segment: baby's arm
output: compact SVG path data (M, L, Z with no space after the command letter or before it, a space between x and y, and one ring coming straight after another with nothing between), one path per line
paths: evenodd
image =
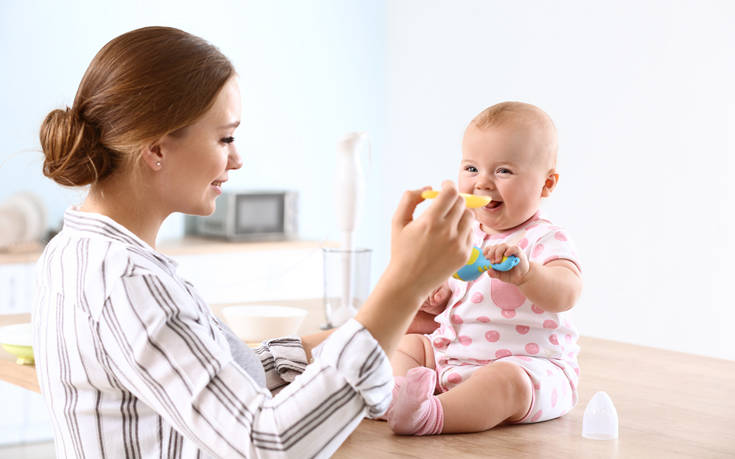
M414 318L406 333L411 333L428 334L434 331L439 325L434 321L434 317L442 312L446 307L452 293L446 281L435 289L424 302L417 313Z
M451 289L448 284L447 280L433 291L420 307L420 311L423 311L429 314L436 315L442 312L446 307L452 293Z
M502 272L489 269L487 272L490 277L517 285L523 294L538 307L549 312L562 312L572 308L581 294L582 286L581 275L576 265L569 260L557 259L544 264L528 260L525 251L514 245L500 244L484 248L483 252L486 258L492 263L501 263L503 256L516 255L520 260L519 264L508 272Z

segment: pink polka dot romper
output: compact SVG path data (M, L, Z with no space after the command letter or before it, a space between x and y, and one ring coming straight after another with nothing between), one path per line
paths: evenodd
M435 318L441 327L428 336L434 350L440 391L446 391L465 380L478 368L501 359L518 364L529 374L534 387L533 402L528 414L521 422L536 422L562 416L576 404L579 369L577 358L579 348L577 344L578 333L564 313L546 312L529 301L515 285L482 275L476 281L466 282L450 277L449 282L452 292L447 308ZM544 264L557 259L569 260L580 267L573 244L565 231L537 214L521 226L504 233L489 235L482 231L477 221L473 230L473 245L481 248L501 243L515 244L525 251L530 261Z

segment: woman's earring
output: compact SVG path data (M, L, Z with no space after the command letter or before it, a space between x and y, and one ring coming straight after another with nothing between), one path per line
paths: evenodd
M161 162L159 161L158 161L155 163L156 167L160 167L161 166Z

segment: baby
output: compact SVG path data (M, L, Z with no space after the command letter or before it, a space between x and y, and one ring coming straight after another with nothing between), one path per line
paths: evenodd
M557 138L555 127L548 115L533 105L516 102L504 102L485 109L470 122L464 133L458 187L461 192L493 197L490 204L473 210L476 219L472 239L491 263L499 263L504 256L514 255L520 259L518 265L506 272L490 270L474 281L466 282L452 278L436 289L422 307L423 313L436 314L434 321L440 325L430 334L406 334L391 360L396 381L393 401L386 415L390 426L397 434L416 435L483 431L502 423L532 423L556 418L570 411L577 402L578 364L577 332L564 313L573 307L582 289L579 263L568 233L538 214L541 199L550 196L560 178L556 170Z

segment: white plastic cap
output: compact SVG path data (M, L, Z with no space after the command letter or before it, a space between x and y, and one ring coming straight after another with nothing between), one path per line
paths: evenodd
M583 416L582 437L598 440L609 440L618 438L618 416L614 405L611 399L606 392L601 391L594 394L588 403Z

